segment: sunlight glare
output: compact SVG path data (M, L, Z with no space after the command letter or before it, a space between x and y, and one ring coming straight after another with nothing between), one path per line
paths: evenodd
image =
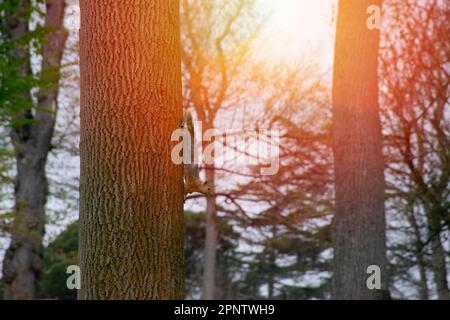
M333 17L336 0L258 0L262 10L269 13L269 18L266 25L265 31L270 39L271 47L275 54L284 56L292 54L306 53L313 54L317 51L322 55L319 60L330 60L330 54L333 48Z

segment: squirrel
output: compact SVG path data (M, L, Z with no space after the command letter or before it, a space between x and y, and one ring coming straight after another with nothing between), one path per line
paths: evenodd
M196 144L195 143L195 135L193 122L192 115L187 111L184 116L183 123L183 128L187 130L185 139L188 138L190 150L190 161L186 161L189 163L184 163L183 169L184 179L184 192L185 196L190 193L194 193L197 192L206 195L211 195L212 191L212 187L210 185L207 181L202 181L199 176L199 168L195 161L195 154L194 152Z

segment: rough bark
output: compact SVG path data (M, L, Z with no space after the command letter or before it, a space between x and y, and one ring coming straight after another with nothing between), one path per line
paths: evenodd
M366 23L369 16L366 12L370 5L381 5L381 1L365 0L340 0L338 10L333 89L333 126L335 173L335 201L336 209L333 225L334 254L333 295L335 299L382 299L388 297L388 287L387 282L384 195L384 185L381 131L379 116L378 91L378 64L379 30L368 30ZM382 290L369 290L365 284L369 276L366 272L369 265L376 265L381 268Z
M206 226L205 249L205 262L203 280L203 299L210 300L215 299L216 295L216 282L217 248L218 238L216 206L216 199L214 195L215 179L215 174L214 167L209 167L205 169L206 177L206 181L208 181L212 187L212 191L213 195L207 197L206 216Z
M43 55L42 70L51 75L49 88L41 89L38 95L38 107L34 113L29 110L24 112L20 117L34 120L33 124L14 127L10 135L15 151L17 173L15 180L15 204L14 217L11 229L11 243L5 253L3 265L4 299L31 299L35 297L36 285L43 268L42 256L43 252L43 239L45 231L45 206L48 190L45 168L55 124L59 76L59 69L67 37L63 26L65 1L47 0L45 24L51 31L47 36L47 41L43 47ZM11 39L22 38L27 31L28 20L17 16L11 19L12 26ZM29 54L26 48L22 47L18 49L17 55L25 61L22 71L24 75L30 74ZM24 6L30 4L25 0ZM29 92L24 94L29 96Z
M107 0L101 1L81 0L80 56L81 68L81 138L80 142L81 164L80 195L80 252L81 286L78 299L180 299L184 297L183 220L183 189L182 168L171 161L171 150L174 145L170 140L172 131L178 128L182 119L179 17L179 0L173 0Z

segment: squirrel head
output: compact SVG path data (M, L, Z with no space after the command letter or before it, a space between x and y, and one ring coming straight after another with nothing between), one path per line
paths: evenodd
M200 192L203 194L207 195L211 195L212 193L212 188L210 184L206 181L205 182L204 181L200 187Z

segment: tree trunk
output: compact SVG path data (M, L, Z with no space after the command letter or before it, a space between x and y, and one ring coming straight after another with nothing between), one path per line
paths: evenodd
M272 227L272 231L271 240L269 244L268 261L268 299L271 300L274 298L275 280L275 275L277 266L276 261L276 254L274 246L275 246L275 242L277 238L277 225L274 224Z
M65 2L57 0L47 0L45 25L52 30L47 36L47 42L43 47L42 71L49 75L50 89L41 89L38 95L38 107L33 115L29 109L21 117L34 120L35 124L14 127L10 134L15 150L17 170L15 184L15 207L14 218L11 229L11 243L5 254L3 265L4 286L4 299L31 299L35 297L37 282L42 271L43 239L45 231L45 206L48 190L45 168L55 125L58 90L58 84L60 76L59 69L67 35L63 28ZM17 39L23 37L27 31L28 20L24 18L20 19L16 18L14 22L15 27L12 31L12 39ZM25 61L23 71L24 75L31 73L28 53L22 47L17 54Z
M423 248L424 246L418 223L417 222L414 212L414 207L413 203L408 203L407 210L407 218L410 224L415 238L414 242L415 246L414 251L417 261L417 265L419 270L419 284L418 282L419 290L419 298L422 300L429 300L429 294L427 277L426 266L426 261L424 255Z
M369 5L377 5L381 7L381 0L340 0L338 12L333 88L333 125L336 201L336 210L333 225L334 259L333 294L335 299L382 299L388 297L388 286L386 264L386 250L382 145L378 98L378 64L379 30L369 30L366 23L369 16L366 12ZM369 290L366 284L368 277L367 268L372 265L377 265L381 270L381 290Z
M184 298L183 217L183 190L182 167L174 164L171 159L171 150L175 143L171 141L171 132L179 127L182 117L179 18L179 0L135 0L131 2L125 0L103 1L81 0L80 56L81 68L81 138L80 142L81 164L80 197L80 256L81 282L80 299L180 299Z
M214 195L207 197L206 216L206 226L205 249L205 263L203 279L203 299L210 300L215 299L216 280L217 250L218 235L217 224L216 203L216 199ZM205 171L206 175L206 181L208 181L212 187L212 191L213 195L215 191L215 174L214 167L207 167Z
M441 239L442 226L441 223L441 212L443 211L438 208L433 210L431 206L425 206L428 226L428 235L431 239L430 243L431 247L431 268L433 272L433 278L436 288L437 295L439 300L450 300L450 293L447 279L446 254Z

